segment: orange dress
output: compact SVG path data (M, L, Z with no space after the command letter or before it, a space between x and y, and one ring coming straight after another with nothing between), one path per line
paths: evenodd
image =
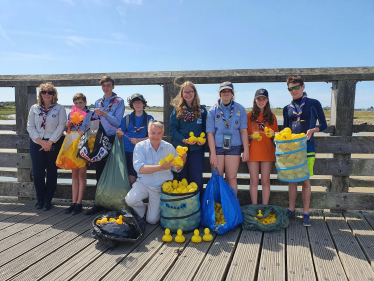
M248 123L248 135L252 135L255 132L259 132L262 137L261 141L250 139L249 142L249 161L271 161L276 162L275 151L275 146L272 138L267 138L264 132L264 127L270 127L274 132L278 132L278 127L277 120L275 115L273 115L274 119L274 124L270 126L267 122L261 124L263 121L263 112L259 115L256 121L253 121L249 118L253 115L250 111L247 115Z

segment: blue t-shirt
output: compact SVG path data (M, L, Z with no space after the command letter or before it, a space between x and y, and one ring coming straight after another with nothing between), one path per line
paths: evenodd
M130 117L129 128L126 128L126 115L122 120L120 127L123 132L125 132L125 135L131 139L132 138L143 138L147 137L147 133L146 122L144 122L144 114L141 116L135 116L134 112L130 114L128 114ZM126 152L133 152L134 150L135 145L133 145L129 139L124 136L123 139L124 144L124 148ZM148 121L153 120L155 119L150 115L146 115L148 116ZM141 129L139 128L144 127Z

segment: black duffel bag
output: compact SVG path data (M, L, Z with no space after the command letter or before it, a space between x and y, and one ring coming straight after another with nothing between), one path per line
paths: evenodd
M145 228L145 221L136 214L133 214L124 210L120 211L111 211L100 215L96 217L92 222L92 230L91 235L96 239L103 242L111 247L116 244L112 242L135 242L144 234ZM123 224L118 225L115 221L111 222L103 223L97 223L97 221L103 219L104 217L111 218L118 218L121 214L123 219Z

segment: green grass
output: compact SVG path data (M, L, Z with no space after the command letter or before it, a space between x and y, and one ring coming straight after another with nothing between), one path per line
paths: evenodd
M6 115L15 114L16 110L15 112L15 106L0 106L0 120L10 120L10 118Z

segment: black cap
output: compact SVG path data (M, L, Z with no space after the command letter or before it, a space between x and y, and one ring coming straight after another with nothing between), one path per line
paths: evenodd
M260 97L262 96L268 98L266 99L270 98L268 96L268 91L265 89L261 89L257 90L254 97L255 99Z
M138 100L143 101L141 102L145 103L145 99L144 98L141 94L137 93L133 94L130 98L131 101Z

